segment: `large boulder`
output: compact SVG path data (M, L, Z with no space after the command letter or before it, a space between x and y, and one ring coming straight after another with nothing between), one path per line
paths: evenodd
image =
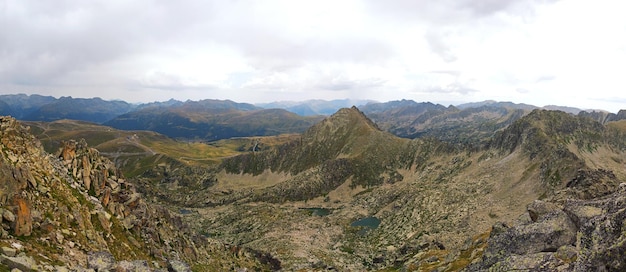
M626 184L622 184L612 194L592 199L570 199L564 202L562 210L555 209L556 205L541 201L537 201L528 206L529 214L537 221L508 228L504 227L494 228L486 249L481 260L467 267L465 271L479 271L483 270L498 271L523 270L540 271L626 271Z
M482 267L487 268L501 262L509 263L509 266L516 263L524 263L525 268L533 261L540 262L549 257L541 255L529 256L535 254L549 252L551 253L556 252L559 247L566 245L573 245L576 240L576 230L575 226L566 213L561 210L556 210L542 215L540 221L532 223L512 227L489 238L488 245L483 256ZM526 258L510 258L515 255L530 255Z

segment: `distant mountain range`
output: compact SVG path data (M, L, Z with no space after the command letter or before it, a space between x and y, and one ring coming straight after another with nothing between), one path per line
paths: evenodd
M358 100L344 99L342 100L333 100L329 101L323 100L310 100L298 102L292 101L286 101L256 104L257 106L268 109L269 108L279 108L284 109L302 116L327 115L333 114L341 108L348 108L352 106L360 107L369 103L379 103L371 100Z
M119 129L128 130L149 130L161 133L174 138L181 138L207 140L216 140L234 137L275 135L289 133L300 133L315 123L321 120L323 116L303 117L282 109L263 109L250 104L216 100L203 100L201 101L188 101L180 104L176 103L170 106L159 105L146 107L121 115L103 124Z
M173 138L210 141L234 137L263 136L291 133L300 133L323 118L343 108L357 106L383 130L404 138L414 138L433 137L448 142L467 144L476 144L535 109L558 110L572 114L591 118L604 124L611 121L626 119L626 111L621 111L616 114L603 111L585 111L576 108L559 106L547 106L542 108L532 105L490 100L451 106L408 100L391 101L383 103L367 100L311 100L300 102L275 102L255 105L224 100L179 101L175 100L142 104L133 104L122 101L108 101L98 98L78 98L66 97L56 98L49 96L17 94L15 95L0 95L0 115L11 115L20 120L48 122L65 119L85 121L101 124L124 130L149 130L158 132Z

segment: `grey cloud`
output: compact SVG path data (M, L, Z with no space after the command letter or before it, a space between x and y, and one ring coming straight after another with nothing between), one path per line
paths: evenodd
M342 78L334 78L329 81L321 82L317 84L313 87L315 89L333 91L365 91L375 89L384 86L385 80L373 78L369 79L363 79L357 80Z
M419 21L431 23L435 27L450 25L462 24L479 19L491 16L499 12L526 17L533 14L533 5L554 2L559 0L442 0L438 1L422 0L405 0L387 1L367 0L369 8L373 11L378 11L386 13L389 19L415 22Z
M236 48L250 59L251 64L257 68L282 71L292 69L311 62L343 62L376 64L384 62L394 54L390 46L384 42L373 37L348 36L338 37L323 37L304 39L297 39L276 33L273 29L250 25L238 25L225 27L231 29L232 33L218 35L217 39Z
M453 83L445 86L433 86L425 88L420 88L416 90L416 92L425 93L429 93L450 94L455 93L465 95L472 93L475 93L480 91L478 90L467 87L459 83Z
M350 36L332 37L307 37L299 39L277 29L280 25L288 22L269 23L272 14L257 14L255 7L259 3L244 1L187 1L183 3L159 0L127 1L120 2L67 0L51 2L25 1L11 1L2 8L2 26L0 36L0 84L24 84L31 83L62 84L61 79L66 75L87 69L94 69L142 55L154 57L170 49L185 50L187 46L201 48L206 45L219 45L238 50L255 69L274 71L288 71L312 62L341 62L382 63L394 54L389 45L375 37ZM121 71L116 71L122 76L131 76Z
M426 32L425 38L429 46L431 51L441 57L444 61L449 62L453 62L457 60L457 58L449 47L444 40L444 37L439 33L432 31Z
M174 91L189 90L215 90L219 87L214 85L208 84L197 84L186 82L183 78L178 75L168 73L159 71L146 76L135 82L133 85L138 88L144 88L166 90Z
M20 83L26 81L43 81L51 83L65 74L75 71L90 68L122 59L136 54L149 53L156 47L176 40L182 35L191 35L185 30L194 28L211 9L201 8L198 1L189 1L184 5L166 1L136 1L115 3L107 1L53 1L29 1L11 1L2 8L3 26L0 30L0 56L4 61L0 64L1 82Z

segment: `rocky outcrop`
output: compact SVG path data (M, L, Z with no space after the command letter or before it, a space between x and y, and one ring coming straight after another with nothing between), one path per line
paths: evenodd
M493 235L489 238L487 247L480 261L469 266L465 271L492 270L497 271L520 270L561 271L624 271L626 267L626 221L626 183L622 183L612 194L593 199L570 199L561 204L541 201L535 201L529 205L528 209L532 222L511 227L500 231L492 231Z
M59 152L55 155L46 153L39 142L30 134L28 129L12 118L0 117L0 239L0 245L20 245L13 247L4 247L0 256L0 261L7 266L25 271L30 271L19 263L38 267L32 270L56 271L52 264L65 264L67 270L80 270L88 267L97 271L151 271L165 268L172 260L179 264L197 263L216 270L235 265L239 260L228 254L224 246L218 243L211 243L205 238L189 232L179 217L171 214L167 209L147 202L136 189L133 182L125 179L112 162L101 156L97 150L88 147L84 140L78 141L70 140L62 143ZM240 258L250 267L264 267L254 260ZM103 265L112 261L112 266Z

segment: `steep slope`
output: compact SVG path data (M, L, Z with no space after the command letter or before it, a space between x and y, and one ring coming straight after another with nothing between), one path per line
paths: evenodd
M87 267L105 271L126 268L120 271L148 270L176 266L189 267L181 261L193 264L196 269L221 271L225 268L235 266L268 268L257 260L245 257L238 258L228 251L227 247L189 232L180 219L164 208L147 203L135 189L132 181L126 180L110 161L100 156L98 151L87 147L84 142L68 141L63 144L57 155L48 154L26 128L12 118L0 117L0 208L2 212L2 227L0 234L0 243L3 247L1 258L2 265L24 269L35 266L37 270L52 271L64 266L72 270ZM14 258L16 251L21 254Z
M167 107L148 107L122 115L106 123L105 125L124 130L151 130L174 138L197 139L210 141L234 137L257 136L277 135L283 133L301 132L320 119L319 117L301 117L283 110L263 110L249 104L237 103L230 101L208 100L188 101L182 104L177 104Z

